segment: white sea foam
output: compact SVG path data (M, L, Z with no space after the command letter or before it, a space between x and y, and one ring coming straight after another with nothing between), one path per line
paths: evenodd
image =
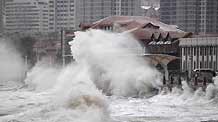
M1 57L0 64L0 85L2 82L13 81L21 81L24 75L25 66L24 65L21 55L17 51L14 46L15 45L10 44L8 40L0 38L0 59Z
M75 32L76 38L71 42L70 42L72 53L78 64L81 64L88 68L89 70L86 77L90 77L90 80L94 82L97 87L107 94L111 94L121 96L141 96L145 95L150 92L152 88L157 88L160 84L160 75L158 71L151 67L148 63L142 56L144 50L137 41L131 35L125 34L121 34L106 32L99 30L90 30L86 32Z

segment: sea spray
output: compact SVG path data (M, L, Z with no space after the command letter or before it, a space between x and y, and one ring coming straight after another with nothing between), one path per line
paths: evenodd
M218 76L216 77L214 77L213 80L214 83L212 83L208 84L206 89L206 93L205 97L210 100L211 99L215 98L218 99Z
M11 44L10 44L8 40L0 38L0 58L1 56L0 65L0 82L14 81L21 81L24 76L25 64L24 66L23 60L21 56L17 51L15 47Z
M27 81L36 85L36 90L43 91L47 88L49 93L52 95L51 102L55 107L54 112L62 110L73 116L71 117L60 114L62 116L53 117L52 119L48 118L51 121L63 121L68 118L70 121L87 122L105 122L110 121L107 100L103 93L112 95L142 97L152 92L153 88L157 88L161 85L160 78L161 77L160 73L148 64L142 56L144 50L137 41L131 36L127 34L123 34L111 33L98 30L91 30L87 32L77 32L74 40L70 43L71 45L72 53L76 61L62 69L58 69L57 74L54 73L55 70L44 65L36 65L29 74L26 80ZM49 116L53 113L50 108L42 111L46 111L45 115Z
M60 67L53 65L49 64L47 60L44 58L38 62L37 63L27 74L25 81L26 85L31 89L33 89L38 92L46 91L49 90L53 89L57 82L57 79L61 70Z
M107 94L111 94L121 96L139 96L144 95L151 92L152 88L157 88L161 84L160 79L160 73L149 65L147 61L141 56L144 54L144 50L141 46L138 41L134 39L131 35L127 34L120 34L102 31L100 30L90 30L86 32L75 32L76 38L71 42L70 42L72 53L77 63L85 65L89 68L89 73L86 74L90 76L90 80L94 82L98 88L103 90Z
M44 64L41 62L37 63L35 67L28 73L26 80L27 83L35 87L37 91L42 91L46 89L51 89L54 85L56 89L63 87L72 87L67 84L71 84L78 81L82 82L88 82L92 83L99 89L103 91L107 95L111 95L141 97L145 96L148 94L153 93L153 88L159 88L161 85L161 74L146 61L143 56L144 50L141 46L137 40L136 40L130 35L126 33L122 34L107 32L99 30L91 30L86 32L76 32L76 36L74 40L70 43L73 57L77 60L67 67L63 69L59 69L47 66L49 64ZM63 79L63 75L67 72L69 72L68 78ZM87 73L81 73L85 71ZM74 81L75 77L77 81ZM64 81L67 79L69 81ZM81 77L80 75L84 75Z
M82 121L87 122L96 122L94 121L101 122L106 122L110 120L106 97L97 89L95 85L90 79L89 75L89 71L85 64L81 65L77 63L73 63L62 70L57 80L59 81L57 83L53 90L54 96L55 94L54 100L56 105L61 106L67 109L72 109L73 111L77 111L81 113L82 114L80 120L82 122ZM87 114L89 113L90 115Z
M49 67L45 62L41 63L38 63L32 70L29 74L26 80L29 85L33 85L35 89L32 93L37 93L37 95L42 95L49 96L49 101L50 101L48 105L39 106L30 110L26 111L21 115L16 115L16 120L21 121L27 122L30 117L32 122L44 121L44 116L46 116L46 121L57 122L61 121L62 122L67 122L71 121L76 122L109 122L110 120L107 101L106 97L102 93L102 92L98 90L93 82L88 78L89 71L86 65L79 65L75 62L67 66L62 69L57 69ZM51 83L51 86L47 85ZM10 120L9 118L5 120Z

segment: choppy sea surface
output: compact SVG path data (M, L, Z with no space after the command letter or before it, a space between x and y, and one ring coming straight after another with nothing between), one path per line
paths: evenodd
M211 120L218 120L218 100L216 97L212 99L208 99L202 91L198 91L193 93L183 93L177 89L170 93L161 93L155 96L148 98L133 98L119 97L115 96L107 97L107 107L109 114L108 115L97 106L92 105L90 106L84 106L76 108L70 108L57 105L53 100L54 95L50 91L44 92L36 92L29 89L24 88L14 87L17 85L9 83L11 85L6 86L1 84L0 91L0 122L103 122L107 121L124 122L197 122Z

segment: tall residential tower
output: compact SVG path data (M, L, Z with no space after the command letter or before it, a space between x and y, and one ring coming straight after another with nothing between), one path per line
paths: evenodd
M56 32L62 29L69 30L74 30L79 29L79 25L82 23L91 23L109 16L118 15L133 16L137 16L141 15L141 0L6 0L5 9L5 16L6 14L5 21L5 26L6 32Z
M4 15L6 14L4 14L5 0L0 0L0 32L1 34L4 30Z
M74 1L76 0L49 0L49 31L58 31L62 29L75 29L75 5Z
M5 31L9 33L22 32L32 33L33 32L48 32L48 17L49 19L48 12L48 3L43 0L6 0L5 3Z
M137 16L141 15L141 0L75 0L75 11L76 17L75 15L76 25L77 28L80 23L92 23L96 21L104 18L109 16L118 15L133 16Z
M192 32L198 34L218 33L218 22L217 24L218 18L218 0L160 0L160 17L161 21L167 24L177 25L179 28L185 31Z

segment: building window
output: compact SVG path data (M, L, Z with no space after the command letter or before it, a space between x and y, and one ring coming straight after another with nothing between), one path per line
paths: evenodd
M186 61L184 61L183 64L183 69L185 72L186 68Z
M203 47L200 47L200 55L203 56Z
M212 55L213 55L213 47L210 47L209 50L209 54Z
M196 67L196 62L194 60L194 70Z
M196 46L194 49L194 56L196 56Z
M183 46L182 50L183 52L183 56L185 56L185 48Z
M190 54L190 49L191 48L187 47L187 52L189 56Z
M204 56L208 55L208 48L206 46L204 49Z
M216 55L216 47L214 47L213 50L214 51L213 54Z
M190 48L190 55L193 56L193 49L195 48L191 47Z
M209 68L212 68L212 61L210 61L209 64Z

